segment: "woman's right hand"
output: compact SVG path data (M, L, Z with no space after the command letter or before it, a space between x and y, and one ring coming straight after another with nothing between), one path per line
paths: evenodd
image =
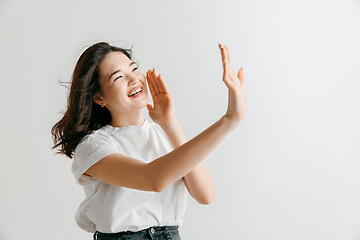
M219 43L219 48L221 52L221 55L223 67L223 80L227 87L229 91L228 100L228 108L225 116L233 122L239 124L243 118L245 114L246 110L246 97L243 85L244 81L244 74L242 68L240 68L236 76L235 74L230 60L230 56L228 48L224 45Z

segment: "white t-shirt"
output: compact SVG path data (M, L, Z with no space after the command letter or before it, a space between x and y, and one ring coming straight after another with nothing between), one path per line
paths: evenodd
M125 231L138 231L153 226L172 226L177 225L181 228L183 221L182 219L185 212L187 197L187 191L183 181L179 179L164 190L160 192L154 192L137 190L108 184L97 179L83 174L91 166L106 156L112 153L120 153L130 157L149 162L168 153L173 149L166 135L159 125L152 121L146 119L140 127L135 125L130 125L123 127L114 127L109 124L87 135L80 141L75 150L71 170L75 177L77 183L83 186L86 197L81 203L75 215L75 220L79 227L88 232L94 233L96 230L105 233L111 233Z

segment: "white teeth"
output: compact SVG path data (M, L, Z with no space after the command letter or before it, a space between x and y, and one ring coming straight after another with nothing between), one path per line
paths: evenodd
M135 91L131 94L128 96L132 96L140 92L141 92L141 88L139 88L139 89Z

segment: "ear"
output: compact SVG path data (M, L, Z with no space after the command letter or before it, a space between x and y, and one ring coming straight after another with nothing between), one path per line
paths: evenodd
M102 97L100 93L98 93L94 95L93 100L94 102L102 106L103 105L105 105L105 102Z

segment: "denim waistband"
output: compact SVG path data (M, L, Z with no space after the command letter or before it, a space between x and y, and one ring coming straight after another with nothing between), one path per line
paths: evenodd
M148 236L154 236L152 237L160 236L164 234L179 234L178 230L178 226L154 226L134 232L132 231L125 231L114 233L104 233L97 231L94 233L93 238L95 240L102 237L111 237L118 238L125 235L135 235L147 237Z

